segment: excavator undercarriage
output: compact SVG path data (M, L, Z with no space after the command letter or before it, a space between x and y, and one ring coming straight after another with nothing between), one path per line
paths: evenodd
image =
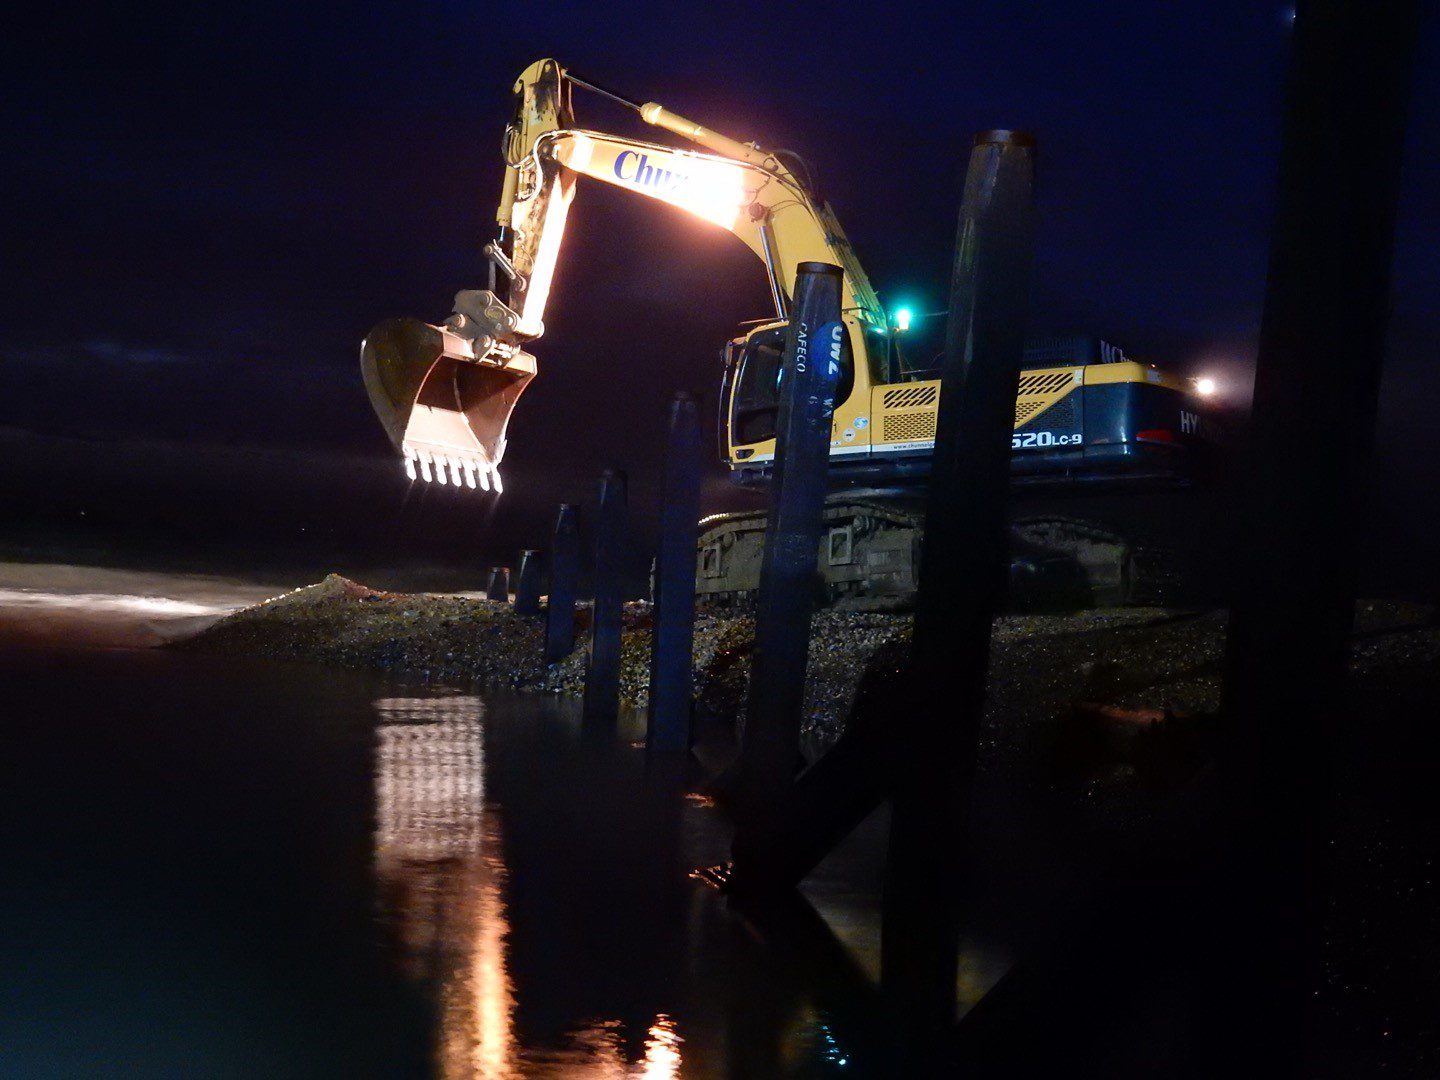
M1011 511L1009 576L1006 585L1006 608L1019 612L1125 606L1190 606L1214 600L1204 593L1194 537L1176 529L1152 528L1134 512L1134 497L1087 493L1046 498L1032 493L1018 494ZM857 489L833 493L826 501L816 575L816 605L849 611L906 611L914 601L924 528L923 492ZM711 607L744 608L755 600L763 554L766 512L754 511L713 515L701 521L697 551L696 598ZM1181 488L1151 493L1184 518L1203 502L1204 492Z

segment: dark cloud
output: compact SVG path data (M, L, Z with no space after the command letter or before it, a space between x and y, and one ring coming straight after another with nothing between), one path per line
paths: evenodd
M85 343L84 350L89 355L108 362L126 365L168 365L194 362L195 358L169 349L125 344L104 340L93 340Z

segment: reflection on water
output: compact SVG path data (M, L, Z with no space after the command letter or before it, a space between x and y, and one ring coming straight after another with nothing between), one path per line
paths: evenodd
M81 645L99 647L151 647L198 631L239 608L274 595L280 588L221 578L65 565L0 563L0 642L71 648Z
M612 1080L675 1080L682 1075L680 1048L681 1039L671 1018L661 1013L647 1033L641 1060L631 1063L626 1058L624 1025L618 1020L595 1021L571 1032L565 1047L558 1050L530 1050L522 1053L523 1075L561 1080Z
M505 1080L518 1076L674 1078L680 1076L682 1040L673 1017L657 1014L645 1037L640 1061L627 1061L624 1029L620 1020L596 1020L575 1030L562 1050L519 1048L515 1032L516 993L507 964L509 929L499 813L485 798L484 702L476 696L381 698L372 704L377 715L375 864L383 905L399 942L407 974L430 990L437 1010L436 1061L438 1074L448 1080Z
M686 777L648 762L625 727L600 739L583 730L577 703L530 695L450 696L352 673L163 650L0 650L0 671L12 723L0 726L0 967L8 976L0 1019L0 1077L79 1077L129 1075L406 1080L424 1078L758 1077L799 1079L856 1075L872 1060L828 982L774 950L712 890L692 886L685 871L726 857L731 828L718 811L684 797ZM862 873L832 864L811 890L848 927Z
M77 610L87 613L106 613L110 612L131 613L141 616L171 616L223 614L233 609L233 604L204 603L159 596L114 594L48 592L30 589L0 589L0 607L22 609L48 609Z
M440 1017L437 1059L440 1075L448 1079L511 1077L513 994L505 963L506 916L504 906L498 824L484 804L482 702L476 697L376 700L378 745L376 763L376 867L382 894L394 920L409 974L434 988Z
M661 1013L649 1030L645 1044L645 1056L642 1076L658 1080L678 1076L681 1059L679 1048L681 1039L671 1018Z

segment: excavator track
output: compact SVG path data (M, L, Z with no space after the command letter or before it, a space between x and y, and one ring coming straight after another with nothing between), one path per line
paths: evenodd
M1182 602L1186 581L1176 552L1153 541L1143 542L1091 521L1063 516L1023 517L1011 522L1010 606L1021 609L1067 607L1170 606Z
M1011 545L1007 607L1013 610L1044 610L1126 606L1171 606L1189 603L1194 588L1180 553L1153 537L1139 538L1095 519L1023 509L1010 524ZM903 611L914 605L925 516L915 499L899 502L841 494L826 500L820 549L817 554L816 600L819 606L856 611ZM742 607L752 602L759 585L766 514L759 510L718 515L702 520L697 549L697 599L711 606Z

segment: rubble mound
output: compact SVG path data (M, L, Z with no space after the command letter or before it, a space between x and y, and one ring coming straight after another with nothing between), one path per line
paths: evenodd
M435 680L515 686L530 685L545 666L540 661L544 630L539 620L516 616L508 603L443 595L383 592L332 573L318 584L301 588L232 614L175 647L214 652L233 652L408 674Z

